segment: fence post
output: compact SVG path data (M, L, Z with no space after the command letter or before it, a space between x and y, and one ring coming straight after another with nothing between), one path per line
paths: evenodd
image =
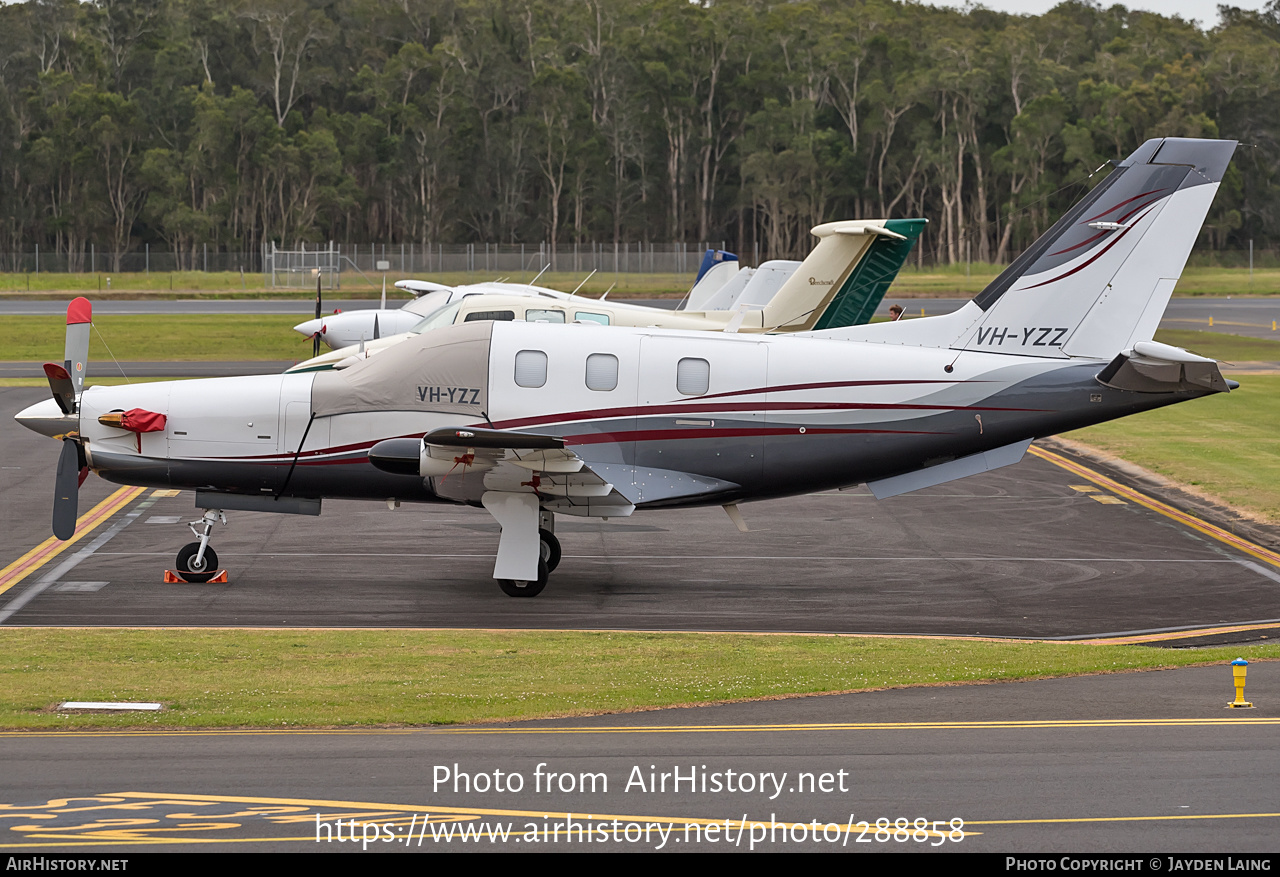
M149 242L143 246L145 246L145 274L149 276Z
M39 274L39 249L38 242L35 246L35 272L38 277Z
M207 243L203 243L203 269L204 273L208 274L208 258Z
M96 248L95 244L91 243L91 273L96 273Z

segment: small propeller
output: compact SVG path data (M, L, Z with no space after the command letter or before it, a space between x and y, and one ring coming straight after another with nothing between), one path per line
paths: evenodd
M78 297L68 305L64 364L46 363L44 369L54 400L65 415L78 426L78 419L73 418L79 411L79 396L83 389L92 317L92 305L86 298ZM62 437L62 447L56 470L52 526L54 535L61 540L70 539L75 533L78 510L78 489L88 475L87 459L76 428L72 427Z

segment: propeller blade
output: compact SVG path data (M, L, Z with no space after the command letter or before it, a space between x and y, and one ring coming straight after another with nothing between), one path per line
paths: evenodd
M80 482L80 450L75 439L64 439L56 471L56 486L52 521L53 533L59 540L69 540L75 533L78 507L78 490Z
M377 341L380 337L379 323L379 319L377 314L375 314L375 320L373 328L373 339Z
M75 383L64 366L54 363L46 363L43 367L54 399L64 414L74 414L77 409Z
M317 271L317 284L315 310L315 319L321 319L322 303L321 278ZM313 343L313 358L319 356L320 350L320 341L319 332L314 336Z
M83 390L92 322L92 306L90 301L81 296L69 303L67 311L67 326L64 351L64 366L74 385L75 394L79 395Z

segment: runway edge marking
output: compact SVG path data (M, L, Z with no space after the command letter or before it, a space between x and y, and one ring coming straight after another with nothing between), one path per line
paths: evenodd
M1280 553L1274 552L1219 527L1173 507L1058 454L1033 445L1028 449L1030 453L1118 494L1125 496L1134 502L1213 538L1280 569Z
M16 560L0 570L0 594L5 593L41 567L54 557L87 535L138 496L145 492L147 488L137 487L121 487L77 519L75 532L71 539L63 541L51 536Z

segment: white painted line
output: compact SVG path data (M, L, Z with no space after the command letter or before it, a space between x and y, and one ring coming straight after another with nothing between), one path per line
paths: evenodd
M1280 573L1249 560L1238 559L1234 561L1244 567L1261 575L1277 582L1280 582Z
M162 705L158 703L141 702L137 703L119 702L65 702L59 705L59 709L114 710L135 710L156 711L162 709Z
M139 504L135 509L115 522L88 545L76 552L45 575L29 588L12 600L0 610L0 623L1 625L36 597L55 584L62 580L64 576L93 554L154 504L155 500L148 499Z
M79 593L96 592L110 583L107 581L68 581L58 583L52 586L51 591L62 593Z
M1004 556L891 556L775 555L763 556L741 555L714 556L710 555L623 555L613 554L591 555L576 555L565 553L564 558L606 561L639 559L652 560L709 561L724 560L809 561L946 561L950 562L991 561L1130 563L1230 564L1242 562L1234 559L1214 558L1163 558ZM252 552L240 553L219 551L219 558L245 557L260 558L311 558L315 557L388 558L468 558L477 559L494 558L494 554L416 553L402 552L350 552L334 553L314 552L298 553L276 552ZM97 552L102 556L129 557L170 557L172 553L154 552Z
M182 516L178 515L152 515L143 523L152 524L176 524L182 521Z

